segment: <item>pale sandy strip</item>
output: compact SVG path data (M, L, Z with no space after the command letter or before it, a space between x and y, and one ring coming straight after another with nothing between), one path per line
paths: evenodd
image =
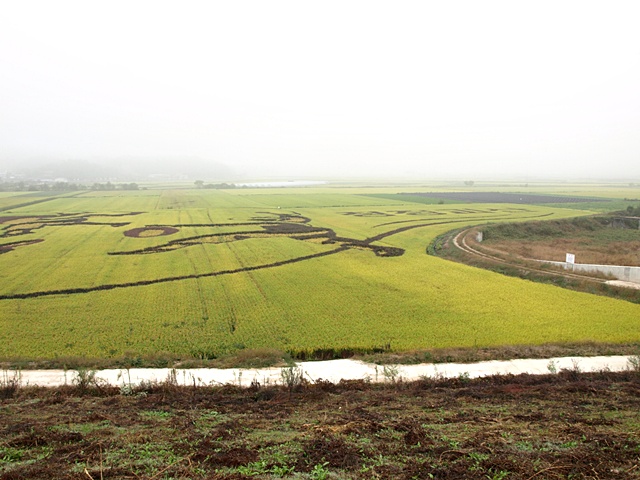
M547 359L521 359L505 361L490 361L475 363L459 363L400 365L385 367L350 359L297 363L306 380L315 381L321 379L336 383L342 379L349 380L366 380L374 382L390 381L392 379L415 380L425 377L464 377L473 378L498 374L549 374L552 368L558 371L565 369L587 372L608 369L612 371L621 371L629 368L628 356L600 356L598 357L563 357ZM220 369L201 368L197 369L175 369L175 378L179 385L201 385L230 384L248 386L254 381L264 385L282 384L282 368L246 369ZM138 385L142 382L163 382L173 373L171 369L150 369L134 368L129 370L119 369L98 370L96 377L108 384L115 385L131 384ZM20 372L22 384L53 387L72 383L77 373L73 370L24 370ZM13 378L14 372L9 371L2 373L7 378Z

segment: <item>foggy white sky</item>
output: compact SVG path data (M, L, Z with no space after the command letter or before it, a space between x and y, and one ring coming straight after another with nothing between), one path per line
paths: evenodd
M455 176L469 178L519 176L640 177L640 5L637 1L601 2L569 1L453 1L449 2L291 1L158 2L154 1L7 1L0 2L0 166L30 159L116 159L142 157L195 157L227 164L250 175L287 173L291 175L407 174L429 177Z

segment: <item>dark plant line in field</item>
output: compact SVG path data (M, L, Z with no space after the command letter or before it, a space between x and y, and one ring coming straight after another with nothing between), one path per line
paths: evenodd
M372 237L368 238L364 241L369 243L381 240L386 237L400 233L417 228L429 226L449 224L469 222L469 219L461 219L459 220L453 220L438 222L432 222L421 224L402 227L382 233ZM553 214L551 213L547 214L543 214L529 217L526 218L539 218L548 216ZM483 222L491 220L495 217L489 218L480 218L476 220Z
M45 240L41 239L34 239L36 240L22 241L14 242L6 244L0 245L0 254L7 253L12 251L16 248L33 244L39 243Z
M0 300L35 298L37 297L57 295L79 294L117 289L144 286L177 281L210 277L260 270L290 264L334 254L347 250L347 247L339 247L333 250L276 262L269 264L247 267L231 270L179 276L133 282L129 282L118 284L106 284L93 287L40 291L21 294L4 295L0 295Z
M0 224L17 219L33 219L30 221L10 224L2 229L4 231L0 234L0 238L28 234L45 227L56 226L97 225L105 225L115 227L127 226L131 222L100 222L90 221L89 218L94 217L101 217L114 218L134 215L138 215L145 212L130 212L119 214L62 214L37 216L0 217Z
M411 223L421 221L421 219L417 219L413 220L406 220L400 221L390 222L379 224L374 226L374 228L391 225L406 223ZM486 221L508 217L511 212L504 214L496 215L489 217L482 218L481 220L486 222ZM525 218L540 218L547 217L553 215L553 213L549 213L545 214L534 215ZM475 217L473 218L467 218L466 220L475 222L479 218ZM521 209L526 212L530 212L529 210ZM477 213L491 213L489 212L479 212Z
M230 270L178 276L116 284L105 284L92 287L85 287L42 291L4 295L0 295L0 300L23 299L57 295L83 294L92 292L135 287L185 280L212 277L272 268L330 255L345 251L352 248L362 248L370 250L377 256L384 257L400 256L405 253L403 248L370 245L387 237L413 229L436 225L469 222L464 219L425 223L401 227L361 240L338 236L332 229L308 226L310 219L298 215L294 216L289 214L277 214L279 219L294 219L294 224L280 221L271 222L261 218L255 223L243 222L243 225L261 225L263 230L259 231L201 235L169 242L163 245L125 252L111 252L110 255L127 255L156 253L201 244L201 241L193 241L220 236L234 236L234 240L242 240L248 238L252 235L266 236L283 235L300 240L325 239L323 243L329 245L340 243L338 248L328 251L262 265L253 266ZM177 228L177 226L163 225L144 227L147 228ZM215 224L219 226L228 226L228 224Z

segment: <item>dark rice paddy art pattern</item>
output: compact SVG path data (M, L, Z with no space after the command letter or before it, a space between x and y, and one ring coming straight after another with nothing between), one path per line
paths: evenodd
M349 211L341 213L346 216L365 217L391 217L399 215L424 216L425 215L446 215L446 212L435 211L427 210L392 210L388 211Z
M108 255L128 255L155 254L207 243L222 243L253 238L287 237L303 241L318 241L322 244L336 247L327 251L270 263L227 270L130 282L98 285L90 287L50 290L8 295L0 295L0 300L33 298L47 296L77 294L150 285L191 279L206 278L272 268L327 256L353 249L369 250L379 257L392 257L404 254L404 249L395 247L373 245L377 240L394 233L392 232L361 240L339 236L332 229L311 226L309 218L296 214L273 214L269 217L254 217L251 222L210 224L149 225L140 229L127 230L129 237L148 230L167 232L189 227L210 227L255 226L260 228L255 230L207 234L184 238L168 242L162 245L129 251L112 252ZM410 226L396 231L408 230L419 226Z
M124 232L124 236L135 238L145 238L161 236L166 236L174 234L180 230L178 228L161 226L148 226L146 227L141 227L128 230Z
M402 226L361 240L337 235L335 231L329 228L311 226L310 219L299 214L270 214L266 212L260 212L271 216L253 218L251 222L199 224L151 225L123 232L125 236L140 238L145 231L158 232L162 235L169 235L179 232L181 228L198 227L214 227L255 226L256 230L205 234L173 240L163 244L129 251L110 252L109 255L136 255L157 254L208 243L225 243L245 240L251 238L263 238L286 237L301 241L311 241L336 247L331 250L269 263L219 271L159 278L148 280L98 285L90 287L71 288L4 295L0 295L0 300L33 298L46 296L78 294L151 285L186 280L220 276L267 269L324 257L344 252L351 249L371 250L377 257L394 257L404 255L405 249L395 247L374 244L393 235L414 229L438 225L468 223L470 218L460 218L453 220L428 221L416 224ZM75 217L76 223L62 223L65 224L106 224L85 221L90 215ZM473 219L480 223L494 219L495 215ZM543 214L531 218L542 217L550 214ZM47 225L60 225L48 221ZM120 226L129 223L107 225Z
M332 229L310 225L311 219L299 215L277 214L276 218L262 217L255 217L252 222L211 224L154 225L125 232L126 236L136 236L135 233L160 230L176 233L179 227L218 227L241 226L255 226L260 228L255 230L205 234L174 240L164 244L135 250L116 252L111 252L110 255L130 255L162 253L205 243L225 243L255 238L287 237L298 240L319 242L325 245L338 245L342 249L358 248L371 250L375 255L383 257L399 256L405 253L403 249L392 247L372 245L375 240L369 239L361 240L339 236Z
M0 238L30 234L45 227L56 226L95 225L106 225L114 227L128 226L130 222L103 222L89 220L94 217L105 218L114 218L137 215L144 212L128 212L130 213L112 214L67 214L61 213L54 215L30 216L10 216L0 217L0 224L8 224L0 229Z
M42 239L37 239L35 240L14 242L0 245L0 254L11 252L17 248L42 242Z

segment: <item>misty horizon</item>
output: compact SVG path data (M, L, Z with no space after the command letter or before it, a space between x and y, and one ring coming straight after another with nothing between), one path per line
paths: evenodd
M522 4L501 1L436 4L410 3L391 6L370 2L306 4L287 2L232 4L197 2L178 6L157 2L91 4L75 1L35 2L5 4L0 15L0 64L3 74L0 96L0 172L25 172L46 169L64 171L65 165L92 165L105 175L138 180L157 173L207 181L270 178L354 178L572 180L610 179L636 181L640 178L640 34L635 23L637 6L632 2L598 5L577 2Z
M132 158L123 157L114 159L72 160L33 159L22 164L4 164L0 170L0 181L17 181L26 180L38 183L62 181L83 184L95 182L127 182L180 181L231 182L251 184L262 181L279 181L284 182L302 180L330 182L355 181L360 180L368 181L423 182L467 182L471 181L480 182L500 181L525 183L548 182L585 182L589 183L606 182L637 184L637 180L628 175L582 175L578 172L574 175L564 175L560 173L544 172L538 175L486 173L463 171L455 173L434 172L428 175L422 175L412 171L398 172L387 172L386 176L379 172L363 172L351 175L328 171L321 174L286 172L245 171L235 170L228 165L218 162L212 162L196 157L168 157L154 157Z

